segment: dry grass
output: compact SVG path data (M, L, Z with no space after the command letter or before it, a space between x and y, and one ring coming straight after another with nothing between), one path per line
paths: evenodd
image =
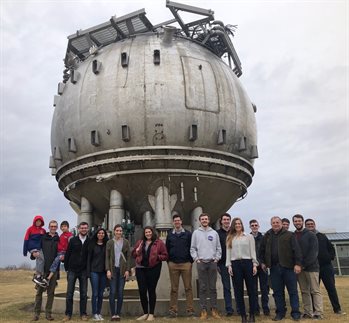
M32 276L32 272L23 270L11 271L0 270L0 322L29 322L33 315L33 301L35 293L34 287L31 281ZM337 277L336 282L337 288L342 306L342 310L349 314L349 278L341 277ZM321 322L349 322L349 315L338 316L333 313L326 291L322 288L324 299L324 307L325 319ZM156 322L169 322L178 323L184 321L188 322L194 319L184 318L173 319L161 318L157 318ZM63 292L66 290L66 280L64 275L60 281L56 291ZM240 318L234 315L232 318L219 320L219 322L240 322ZM267 319L261 316L257 318L257 322L272 323L271 317ZM55 314L54 316L56 321L63 319L63 314ZM128 322L133 322L135 318L126 318L122 320ZM288 318L283 321L285 323L295 322ZM47 322L42 315L40 322ZM73 320L70 322L82 322L79 320ZM214 322L214 319L208 319L209 322ZM199 321L196 317L194 320Z

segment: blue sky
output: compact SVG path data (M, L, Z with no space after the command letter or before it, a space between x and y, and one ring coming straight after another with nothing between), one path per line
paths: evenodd
M349 231L349 148L348 15L348 1L284 1L186 1L187 4L214 10L215 18L226 23L239 25L233 42L242 62L243 74L240 79L257 108L258 145L260 158L255 161L255 176L246 198L233 206L230 212L233 216L240 216L246 224L251 217L260 220L262 232L268 229L270 217L276 215L291 218L296 212L315 219L321 231ZM156 1L10 1L1 1L0 156L0 266L21 263L28 260L22 256L22 243L25 230L36 214L42 214L47 221L54 219L61 221L66 219L75 225L76 215L58 188L57 184L48 167L50 152L50 130L53 111L53 97L62 78L63 62L67 44L67 36L79 29L85 29L108 20L113 15L120 16L142 8L146 9L148 19L154 24L170 19L172 14L165 6L165 0Z

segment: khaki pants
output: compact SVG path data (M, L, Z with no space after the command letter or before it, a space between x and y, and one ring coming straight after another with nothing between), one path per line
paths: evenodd
M49 282L49 286L47 288L47 300L45 308L45 315L47 316L51 315L52 311L52 307L54 299L54 294L56 286L57 278L57 272L55 272L53 276L50 280ZM39 316L41 311L42 303L42 296L44 292L44 288L40 287L38 287L36 294L35 300L34 309L35 314Z
M323 316L323 303L322 296L320 291L319 278L319 272L312 272L302 271L297 277L301 292L302 296L302 300L304 309L304 314L310 315L310 316L314 315L318 315Z
M168 265L171 284L170 305L170 310L177 313L178 309L177 304L178 299L179 279L181 275L185 291L186 299L186 308L187 312L194 312L193 305L193 296L191 280L192 280L192 265L190 262L184 263L179 263L169 262Z

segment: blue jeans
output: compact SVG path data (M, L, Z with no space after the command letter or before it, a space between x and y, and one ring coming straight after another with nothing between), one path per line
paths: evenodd
M67 274L67 279L68 285L67 283L66 304L66 308L65 315L70 317L72 316L73 308L73 297L75 288L75 284L77 279L79 280L80 304L80 316L86 315L87 295L87 276L86 271L79 272L75 272L69 271Z
M114 274L110 281L110 291L109 298L110 312L111 316L118 315L120 316L123 302L123 294L125 283L125 277L121 275L120 274L120 268L118 267L114 267ZM117 292L117 303L116 312L115 309L115 298Z
M232 265L234 285L237 307L239 309L240 315L244 316L246 313L244 299L244 280L246 285L249 301L249 310L250 314L254 314L256 306L255 303L255 292L253 280L253 264L251 259L242 259L240 260L236 260L232 261Z
M273 296L275 301L276 309L276 314L280 316L285 317L287 311L285 298L285 294L284 290L286 285L289 296L291 308L291 316L294 318L300 318L299 301L297 287L297 277L293 269L283 267L279 265L275 265L270 268L271 283L273 291Z
M231 285L230 281L231 277L228 272L228 268L225 265L225 263L218 263L219 272L220 274L223 287L224 300L225 304L225 309L227 314L231 314L235 312L234 311L232 305Z
M261 293L261 301L264 314L270 312L269 305L268 306L269 301L269 297L268 274L262 270L260 266L258 266L257 269L257 273L254 277L255 295L256 299L255 304L256 302L256 312L260 312L260 308L258 300L258 279Z
M106 273L104 272L91 272L90 274L90 278L92 289L92 314L101 314L101 310L103 301L103 294L106 284Z

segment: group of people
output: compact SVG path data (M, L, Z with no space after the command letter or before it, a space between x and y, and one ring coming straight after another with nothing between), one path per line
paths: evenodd
M116 224L111 240L104 228L98 228L92 237L88 237L89 225L82 221L78 226L78 234L74 237L70 234L68 221L63 221L61 225L62 235L57 235L58 223L50 220L48 233L43 229L44 221L41 216L36 216L31 227L26 231L23 254L30 253L32 259L36 259L36 271L33 280L36 284L35 312L33 320L39 320L42 303L42 293L47 290L46 319L52 320L52 307L56 283L59 278L59 267L62 260L67 274L67 285L65 317L63 321L71 320L73 312L73 298L76 281L79 280L80 304L80 315L82 320L89 320L86 310L87 302L87 283L90 278L92 290L91 300L93 320L98 321L104 320L101 314L104 290L109 280L109 305L111 321L120 321L125 283L130 275L133 257L135 261L135 271L143 314L137 320L153 321L156 302L156 289L160 276L163 261L167 261L170 279L170 292L169 317L178 317L178 305L179 280L182 279L186 298L186 316L195 316L192 285L192 267L195 262L197 270L200 308L200 319L207 319L209 311L214 319L222 318L218 311L216 280L219 273L222 282L226 316L234 315L231 291L233 286L237 314L241 316L241 322L255 322L255 317L260 315L261 309L266 316L270 316L269 297L269 288L272 288L276 307L274 321L283 320L286 315L285 286L289 295L292 320L304 318L323 319L323 307L319 284L321 279L327 289L334 313L342 314L335 286L334 271L331 262L335 255L333 246L324 234L317 232L314 219L305 220L301 214L294 215L292 219L295 231L289 231L289 220L275 216L271 218L271 228L263 236L259 229L259 222L254 219L249 221L250 233L246 233L241 218L232 218L227 212L220 217L220 229L216 231L210 226L210 217L206 212L199 216L200 227L192 233L184 228L180 214L173 215L173 229L169 230L165 242L158 238L156 230L149 226L143 228L141 239L131 248L130 243L123 236L122 225ZM246 286L249 303L249 316L247 316L244 299L244 285ZM297 281L301 292L304 310L302 316L299 307L298 290ZM258 282L261 295L261 307L258 300Z

